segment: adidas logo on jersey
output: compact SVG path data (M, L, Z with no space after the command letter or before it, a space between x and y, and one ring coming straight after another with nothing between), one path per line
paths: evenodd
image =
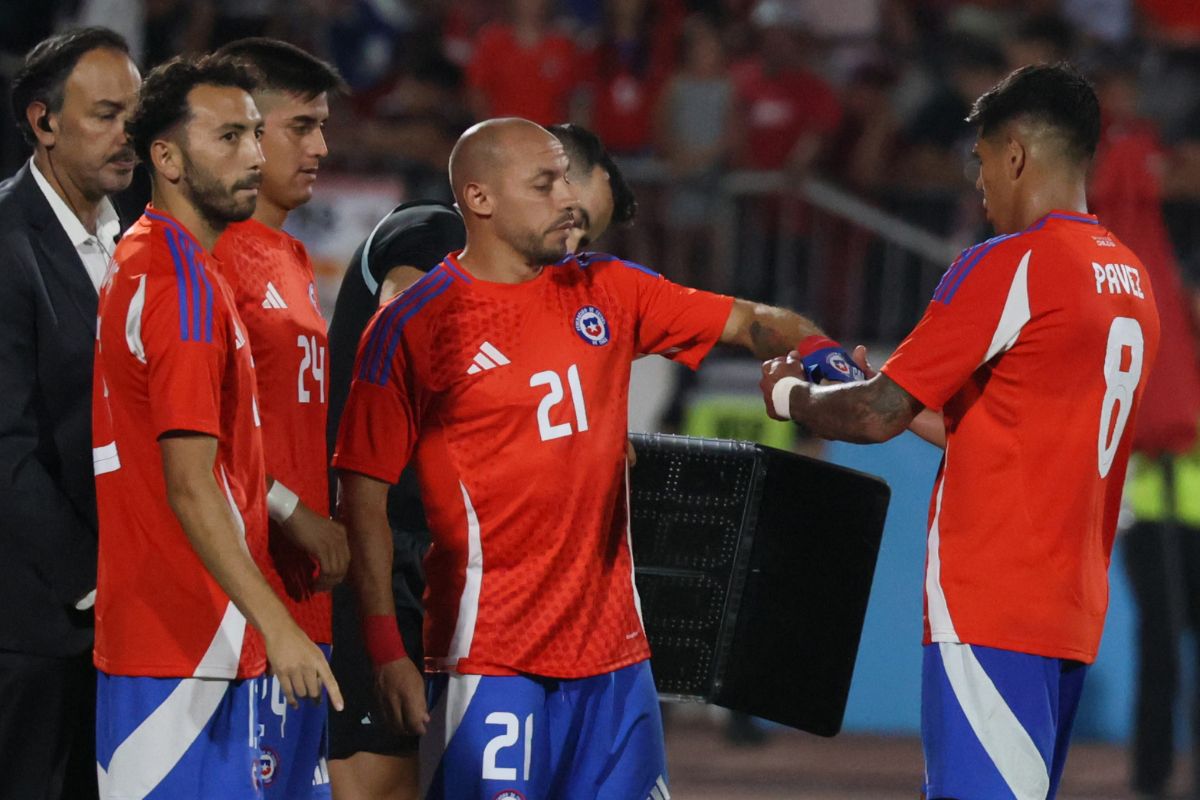
M473 362L467 371L467 375L473 375L485 370L489 370L501 366L510 364L510 360L506 357L493 345L485 340L480 346L479 352L474 356Z
M289 308L277 289L270 281L266 286L266 290L264 299L262 303L262 307L268 309L284 309Z

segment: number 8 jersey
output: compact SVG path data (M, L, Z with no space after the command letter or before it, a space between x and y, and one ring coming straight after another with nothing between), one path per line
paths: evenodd
M426 560L425 668L494 675L521 673L573 679L613 671L649 657L633 582L628 526L625 451L630 364L639 354L658 353L695 368L718 340L731 310L732 298L679 287L646 268L601 254L584 254L544 268L534 280L512 285L475 280L451 256L378 313L363 335L334 458L335 467L394 483L410 457L415 458L433 541Z
M931 499L925 584L925 642L960 642L1091 663L1096 657L1108 601L1107 575L1136 412L1158 343L1158 315L1146 272L1135 255L1089 215L1053 211L1021 233L998 237L966 250L944 275L922 320L881 370L926 406L944 411L948 444Z

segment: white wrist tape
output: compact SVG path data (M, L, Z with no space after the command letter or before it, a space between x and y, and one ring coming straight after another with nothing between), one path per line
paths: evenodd
M799 378L787 376L778 381L773 387L771 398L774 411L776 415L785 419L791 419L790 406L790 397L793 388L804 383Z
M293 514L299 501L298 496L291 490L276 479L267 494L268 513L270 518L277 523L281 524L287 521Z

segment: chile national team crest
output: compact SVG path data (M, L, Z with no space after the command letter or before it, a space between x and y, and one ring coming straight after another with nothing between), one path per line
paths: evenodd
M610 331L606 318L597 307L588 305L581 308L576 314L574 320L574 327L581 338L590 345L599 346L607 344L610 340Z

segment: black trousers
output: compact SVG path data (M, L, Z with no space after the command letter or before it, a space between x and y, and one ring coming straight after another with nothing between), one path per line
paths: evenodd
M1137 653L1138 659L1135 722L1132 752L1132 782L1134 790L1150 794L1162 794L1168 784L1175 754L1175 704L1179 695L1180 639L1184 631L1200 632L1200 530L1179 525L1167 526L1159 523L1137 522L1123 538L1122 547L1138 613ZM1200 691L1195 691L1190 723L1200 756Z
M95 748L96 673L90 652L68 658L55 658L0 651L0 800L95 800L98 796Z

